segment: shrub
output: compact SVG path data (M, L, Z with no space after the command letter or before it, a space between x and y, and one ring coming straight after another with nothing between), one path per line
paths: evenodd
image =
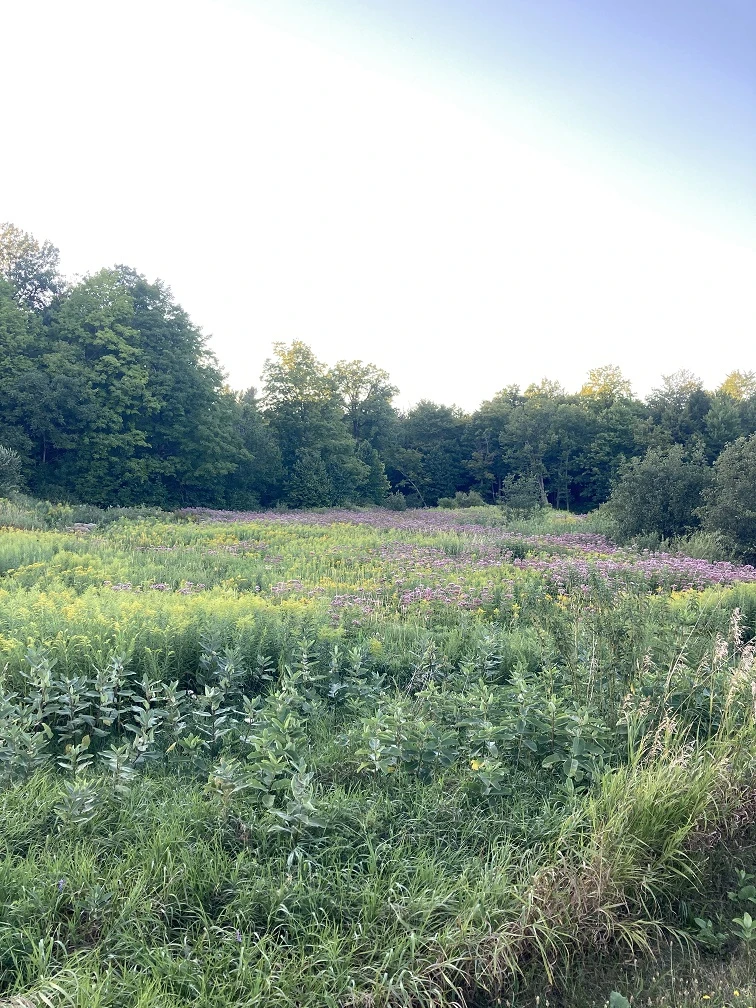
M482 496L476 490L472 490L467 493L461 492L457 492L454 499L456 503L456 507L462 508L477 507L484 506L485 502Z
M714 464L714 476L712 484L705 493L701 514L705 528L724 537L738 555L748 560L756 560L756 499L754 491L756 487L756 433L748 437L741 437L725 448Z
M405 496L402 492L397 492L386 497L385 506L388 510L403 511L407 509L407 501Z
M684 556L706 560L712 562L724 561L732 559L732 552L726 539L719 531L698 530L690 535L674 540L673 544L674 552Z
M459 491L453 497L442 497L438 499L438 506L447 509L455 509L486 506L483 497L476 491L472 490L467 493Z
M667 539L688 534L698 527L699 521L697 512L702 502L702 494L711 481L711 471L702 459L688 454L682 446L675 445L668 449L651 448L642 459L634 459L625 466L606 506L615 522L619 536L624 539L651 534Z
M538 480L534 477L510 475L504 479L499 496L499 503L507 513L519 517L527 517L539 511L543 505L542 493Z

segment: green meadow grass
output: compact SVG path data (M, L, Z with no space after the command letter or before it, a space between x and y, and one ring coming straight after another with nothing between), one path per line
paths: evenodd
M60 514L7 505L0 553L0 1005L155 1006L489 1006L551 996L558 1003L603 1003L628 980L622 963L675 945L686 969L706 955L730 984L732 963L751 962L746 914L752 897L747 860L722 857L747 834L754 810L754 648L756 583L691 589L633 581L555 587L532 561L557 557L603 562L599 546L578 547L568 535L592 530L589 522L559 517L505 529L496 508L477 511L460 526L452 518L351 522L343 513L310 525L293 515L215 522L168 515ZM93 528L67 532L65 523L88 519Z

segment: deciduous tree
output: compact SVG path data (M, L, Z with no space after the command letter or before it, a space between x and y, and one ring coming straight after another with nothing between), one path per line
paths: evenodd
M650 448L642 459L632 459L623 469L609 499L608 508L623 538L655 533L664 538L687 534L699 525L698 510L702 502L702 494L711 482L711 472L702 457L689 454L681 444L666 448Z
M748 437L741 437L725 448L714 464L714 477L711 486L706 490L701 515L705 527L722 535L738 555L750 562L756 562L756 433Z
M41 312L64 290L65 284L59 272L59 250L48 241L41 243L30 234L23 231L10 222L0 224L0 276L10 284L19 305L34 311Z

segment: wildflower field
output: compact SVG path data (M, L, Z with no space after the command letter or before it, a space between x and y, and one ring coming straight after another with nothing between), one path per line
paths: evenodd
M556 988L571 966L602 948L636 955L670 939L696 955L745 956L756 936L753 877L742 868L720 921L696 902L722 849L744 837L755 818L756 568L617 547L584 520L559 516L513 526L491 507L464 511L185 512L53 528L6 528L0 531L0 1004L130 1008L337 1006L490 1006L506 1003L535 973Z

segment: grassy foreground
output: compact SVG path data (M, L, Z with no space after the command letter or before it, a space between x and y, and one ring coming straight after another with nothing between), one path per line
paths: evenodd
M539 984L561 1003L606 1003L613 983L640 997L620 963L673 941L687 970L699 953L724 971L750 958L756 892L745 855L718 864L724 850L742 849L756 813L754 698L756 571L727 564L619 549L581 520L556 517L512 528L494 508L457 512L339 512L250 515L101 516L67 531L57 512L45 520L8 508L0 542L0 847L0 1005L155 1006L490 1006L534 997ZM619 966L605 972L607 989L588 985L590 966L603 956Z

